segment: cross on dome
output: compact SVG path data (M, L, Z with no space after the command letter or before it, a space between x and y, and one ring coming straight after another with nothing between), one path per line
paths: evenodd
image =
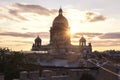
M59 10L59 15L62 15L62 11L63 12L61 8Z

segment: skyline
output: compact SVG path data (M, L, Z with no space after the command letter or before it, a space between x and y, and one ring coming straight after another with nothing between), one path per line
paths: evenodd
M98 1L94 0L90 1L84 0L85 1L79 0L67 0L59 2L58 0L52 0L53 2L45 0L42 1L38 0L33 0L35 1L29 0L23 0L25 1L19 0L13 0L15 1L9 0L3 0L5 1L0 1L0 19L1 17L0 24L0 39L1 37L0 43L0 47L9 47L10 49L17 50L30 50L32 46L32 44L37 35L40 35L43 44L48 44L49 42L49 32L51 25L52 27L52 22L54 19L58 14L58 10L61 4L61 6L63 10L63 14L68 20L69 24L72 34L71 38L72 44L78 45L79 40L81 36L82 33L88 42L91 42L93 46L93 50L98 50L98 51L111 49L120 50L120 14L119 16L120 12L119 10L116 10L120 8L119 4L120 0L116 2L112 0L110 2L101 0L102 1Z

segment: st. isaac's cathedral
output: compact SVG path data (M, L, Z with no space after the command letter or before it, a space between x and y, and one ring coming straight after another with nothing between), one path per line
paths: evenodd
M50 41L48 45L42 45L42 40L38 35L37 38L35 40L35 42L34 42L31 50L34 51L47 51L53 54L61 54L76 53L80 53L78 54L87 53L91 53L92 51L92 46L90 42L87 46L86 43L86 39L82 36L79 41L79 45L73 45L71 44L70 35L70 28L68 22L68 20L64 17L62 13L63 13L62 9L60 7L59 12L59 13L57 17L55 17L54 21L53 19L52 27L50 27Z
M42 45L42 40L38 35L34 42L31 51L25 52L24 56L26 61L31 61L31 62L27 64L34 66L33 70L38 70L36 71L32 71L28 69L28 71L24 71L20 73L20 80L118 80L119 70L119 65L118 67L105 58L102 58L102 56L96 56L99 54L91 54L92 52L92 46L90 42L87 46L86 44L86 40L81 34L81 37L79 41L79 45L73 45L71 44L70 35L70 28L67 20L63 15L62 9L59 9L59 13L57 17L55 18L53 22L52 27L50 27L50 41L48 45ZM106 77L106 76L110 76L111 77ZM41 75L40 77L38 76ZM27 65L26 63L25 65ZM39 66L39 70L38 68ZM30 60L31 59L33 60ZM39 71L41 72L38 72Z
M111 64L111 60L109 64L109 61L105 59L107 58L103 58L100 56L95 55L97 54L91 54L92 52L92 47L91 43L86 44L86 40L81 34L81 37L79 41L79 45L75 45L71 44L70 35L70 28L67 19L63 16L62 12L63 13L62 9L60 7L58 16L54 19L51 27L50 28L50 41L48 45L42 45L42 40L38 35L34 42L31 50L33 51L24 52L25 57L26 58L24 59L29 61L31 59L34 61L29 63L31 64L37 65L37 67L40 67L40 73L35 71L31 72L23 72L21 76L23 78L19 80L39 80L39 76L37 75L41 74L41 76L40 80L80 80L118 80L118 77L114 76L114 78L112 73L116 74L120 71L118 71L119 68L112 65ZM110 76L112 77L105 77L107 76L111 75ZM29 75L31 76L28 76Z

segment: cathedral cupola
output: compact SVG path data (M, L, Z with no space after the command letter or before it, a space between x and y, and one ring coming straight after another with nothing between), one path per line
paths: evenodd
M79 41L79 45L82 46L86 46L86 39L82 36L80 40Z
M41 46L41 43L42 41L38 35L36 39L35 38L35 42L34 46L38 46L37 47Z
M86 39L82 36L80 40L80 42L86 42Z
M61 46L65 45L69 45L70 43L70 33L69 35L70 29L68 24L68 20L63 16L63 10L60 8L58 12L57 18L56 16L55 19L53 21L52 27L50 29L50 44L57 45L61 45L59 46L63 45Z
M39 36L37 36L37 39L36 37L35 42L41 42L41 40Z
M68 22L66 18L64 17L62 13L63 13L62 9L60 7L59 11L59 15L54 19L53 23L53 27L57 27L59 25L61 27L68 27Z

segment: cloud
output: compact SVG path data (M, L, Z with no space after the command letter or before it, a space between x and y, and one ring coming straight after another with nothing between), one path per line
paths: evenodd
M120 40L119 39L117 40L113 41L115 40L110 41L112 40L99 41L91 41L92 45L97 46L101 46L101 47L105 46L103 47L112 46L120 46L120 41L119 43Z
M86 32L82 32L80 33L76 33L71 37L75 38L79 38L83 35L89 37L94 37L102 35L104 33L92 33Z
M48 38L49 37L49 33L47 32L28 32L24 33L12 32L2 32L4 33L0 33L1 36L9 36L16 37L29 38L34 38L38 35L42 38Z
M12 40L8 42L13 42L26 44L32 44L34 42L30 41L20 41Z
M89 11L88 11L84 13L85 20L80 21L83 22L95 22L107 20L105 19L107 18L103 15L97 12Z
M85 32L81 33L78 33L74 34L71 38L81 38L82 35L86 37L88 38L86 39L94 39L92 38L97 37L101 39L108 39L106 40L113 39L120 39L120 32L108 33L94 33ZM11 36L16 37L29 38L34 38L38 35L43 38L49 38L49 33L47 32L28 32L24 33L14 32L1 32L0 35L3 36ZM24 30L28 30L26 28L22 28Z
M9 9L9 14L10 14L17 18L21 20L28 20L26 18L20 15L18 10Z
M24 21L28 20L26 16L23 16L23 14L28 14L29 17L29 13L36 14L40 15L49 16L56 13L58 11L56 9L52 9L50 10L46 8L39 5L24 4L20 3L13 3L13 4L2 7L0 7L0 18L4 19L8 19L14 21Z
M15 40L8 40L0 41L0 43L7 43L5 42L13 43L17 43L28 44L32 44L34 42L30 41L27 41L17 40L13 39Z
M75 36L72 36L73 40L72 38L72 43L77 43L78 45L79 39L80 39L83 34L85 38L86 38L87 42L91 42L93 46L101 47L105 46L103 47L116 46L120 46L120 32L108 33L89 33L83 32L85 33L77 33L73 35Z
M107 33L100 36L101 39L120 39L120 32L116 32L112 33Z
M18 8L19 12L27 12L36 13L42 15L49 15L57 12L56 11L55 9L50 10L46 8L39 5L35 5L27 4L18 3L14 3L13 5L12 3L12 6Z
M88 41L88 38L87 40L88 44L89 42L92 43L93 46L102 47L115 46L120 46L120 41L119 43L120 40L119 39L117 40L107 40L101 41L103 40L96 41L98 40L94 41L96 40L92 41L94 40ZM72 44L73 43L80 44L78 42L80 41L78 40L72 40Z
M22 27L24 28L20 28L23 30L27 30L29 29Z
M95 37L99 37L101 39L120 39L120 32L108 33L94 33L85 32L81 33L77 33L72 36L72 38L79 38L83 35L91 38Z
M74 44L80 45L79 44L79 39L81 38L81 34L84 34L85 39L86 37L87 43L91 42L93 46L100 47L105 47L116 46L120 46L120 32L108 33L87 33L83 32L85 33L76 33L74 37L71 38L71 42ZM14 38L10 40L7 38L8 41L6 41L10 43L14 42L12 43L17 44L19 43L21 45L26 44L30 45L31 43L31 46L34 40L28 41L27 42L27 38L31 38L35 39L37 36L38 34L42 40L43 38L43 43L46 44L44 43L49 43L48 40L49 42L49 37L50 37L48 32L28 32L24 33L14 32L1 32L0 34L1 38L2 36L6 37L4 36L8 37L11 36ZM2 43L6 43L5 42L3 42L7 40L0 40L1 45ZM100 39L98 40L94 40L95 37L97 37ZM20 38L25 38L23 39L19 39ZM17 38L18 37L18 40L16 40ZM23 41L24 40L26 41Z
M7 19L18 22L18 20L10 16L6 15L4 15L0 14L0 19Z
M0 33L1 36L7 36L20 37L33 37L33 35L21 33L15 32L3 32L5 33Z

